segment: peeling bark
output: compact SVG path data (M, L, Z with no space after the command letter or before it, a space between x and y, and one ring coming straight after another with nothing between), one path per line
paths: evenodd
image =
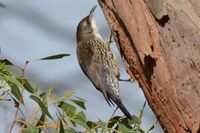
M122 57L126 70L131 77L139 82L140 87L141 87L148 102L158 119L165 132L174 133L172 132L183 133L200 133L200 0L195 0L191 1L187 0L159 0L159 3L155 0L99 0L99 3L105 15L109 25L113 29L115 41Z

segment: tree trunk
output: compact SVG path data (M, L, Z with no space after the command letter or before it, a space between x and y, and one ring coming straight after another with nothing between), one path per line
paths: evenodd
M150 106L156 115L164 131L170 133L176 132L179 133L200 133L200 1L198 0L99 0L99 3L102 8L110 27L113 31L114 38L124 63L126 70L131 77L139 82L140 87L141 87Z

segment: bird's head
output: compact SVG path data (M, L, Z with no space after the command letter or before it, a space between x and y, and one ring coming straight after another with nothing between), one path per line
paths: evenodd
M81 40L82 39L87 39L95 35L96 33L97 35L99 31L98 30L98 26L96 21L94 17L94 12L97 6L95 5L90 11L89 15L83 18L79 23L77 29L77 41Z

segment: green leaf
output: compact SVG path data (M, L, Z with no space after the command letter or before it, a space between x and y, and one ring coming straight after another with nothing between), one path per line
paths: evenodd
M146 133L148 133L155 128L156 125L158 121L156 121L148 130Z
M146 105L146 101L145 101L143 106L139 113L138 120L140 122L136 123L136 131L143 133L145 133L141 128L140 126L142 122L142 118L144 111L144 109Z
M85 121L79 119L75 119L71 121L73 121L73 122L81 126L87 130L87 132L92 133L90 129L87 125Z
M43 113L47 115L49 118L53 119L53 117L52 117L44 103L37 97L33 95L31 95L30 98L36 102L37 102L41 109L42 109Z
M62 109L68 116L73 116L74 115L76 111L76 107L75 107L70 104L66 103L62 101L63 102L59 102L58 107Z
M154 123L147 132L148 133L155 128L155 127Z
M46 97L46 93L44 92L43 92L39 94L40 99L41 98L45 98Z
M126 118L120 119L120 122L118 123L122 124L128 128L132 129L130 128L132 128L130 124L129 125L129 120Z
M15 85L11 83L9 83L9 85L11 88L11 92L15 97L18 101L21 101L22 104L24 104L23 97L18 87ZM21 99L22 100L20 100L20 99Z
M87 123L86 123L89 128L91 129L97 126L97 124L91 121L87 121Z
M65 133L62 121L60 118L60 133Z
M39 59L40 60L51 60L58 59L62 58L66 56L70 56L70 54L56 54L58 55L54 55L46 57Z
M9 81L10 82L11 82L15 85L20 89L24 89L23 85L17 80L18 79L13 76L10 76L4 75L5 79Z
M119 130L123 132L121 133L130 133L130 129L129 129L125 126L121 124L119 124Z
M81 101L85 102L86 100L77 96L74 96Z
M6 59L2 59L4 60L0 60L0 63L4 63L6 65L13 65L13 63L12 63L8 60Z
M132 115L132 119L128 121L130 122L129 123L130 125L138 123L139 125L140 123L140 121L138 117L134 115Z
M119 126L117 125L115 128L115 130L119 131L117 130L119 130Z
M71 99L71 101L80 107L84 109L86 109L85 104L83 101Z
M99 121L95 123L98 125L102 128L102 132L105 133L106 133L107 125L107 123L105 123L100 120Z
M27 128L27 130L26 131L22 131L22 133L39 133L39 132L38 128L28 123L25 123Z
M4 68L9 74L14 76L15 75L15 71L10 67L12 66L7 66L5 65L3 66Z
M144 111L144 109L146 105L146 101L145 101L143 106L142 109L141 109L138 117L140 121L141 121Z
M75 129L71 128L67 128L65 131L65 133L79 133L81 132L77 132Z
M76 116L74 116L78 119L82 119L80 120L86 121L86 119L85 115L83 111L76 113Z
M17 80L18 79L13 76L9 76L5 75L4 76L7 81L7 82L11 88L11 92L19 102L21 97L22 98L23 98L21 93L20 89L24 89L23 85ZM21 103L24 103L23 100L24 99L21 99Z
M25 80L24 85L24 87L28 92L33 93L34 93L34 90L30 83L25 79L24 82Z
M110 128L111 128L119 121L121 117L120 116L116 116L110 119L107 127Z

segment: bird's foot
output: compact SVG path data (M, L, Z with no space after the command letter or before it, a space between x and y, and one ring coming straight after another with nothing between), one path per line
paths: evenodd
M117 79L120 81L128 82L132 83L136 82L131 78L127 79Z
M115 28L112 27L109 39L107 42L108 46L111 45L112 42L115 42L112 40L113 36L113 29Z

